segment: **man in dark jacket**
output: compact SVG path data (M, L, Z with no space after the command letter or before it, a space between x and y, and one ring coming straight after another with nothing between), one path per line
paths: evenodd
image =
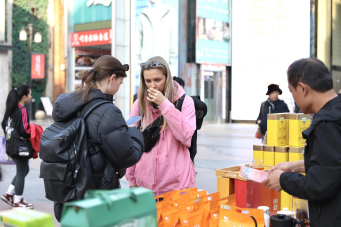
M288 76L289 88L293 95L295 101L300 107L303 113L310 114L315 114L314 119L311 125L307 130L303 132L303 137L307 140L304 155L304 161L290 162L281 163L270 170L268 178L261 183L270 188L278 191L283 190L292 195L309 201L309 206L310 222L312 227L327 226L329 227L341 225L341 210L339 207L341 203L341 100L341 96L337 96L333 89L333 81L326 66L318 59L310 58L299 60L291 64L288 70ZM307 175L299 174L303 172Z
M256 122L261 128L262 133L264 136L267 129L267 114L272 113L285 113L290 112L287 105L283 100L279 100L279 95L281 95L282 91L279 87L279 86L275 84L272 84L268 86L268 92L265 94L270 96L269 97L266 101L261 104L259 115Z

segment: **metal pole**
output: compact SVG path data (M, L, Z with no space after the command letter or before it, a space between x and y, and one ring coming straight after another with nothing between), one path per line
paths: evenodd
M31 90L31 94L32 96L32 91L33 91L32 87L31 70L31 61L32 45L33 29L33 24L28 24L29 34L29 86ZM29 115L30 121L32 118L32 99L29 104Z

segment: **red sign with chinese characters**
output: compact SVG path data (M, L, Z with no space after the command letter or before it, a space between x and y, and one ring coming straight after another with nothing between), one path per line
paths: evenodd
M72 33L72 39L71 46L74 47L89 46L102 45L111 44L112 40L111 38L112 36L112 29L98 29L100 30L95 30L78 32Z
M31 54L31 79L44 79L45 77L45 54Z

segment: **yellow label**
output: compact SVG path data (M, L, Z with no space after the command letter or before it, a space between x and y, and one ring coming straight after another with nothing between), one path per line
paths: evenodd
M304 160L304 157L302 153L289 153L289 162L292 162L300 160Z
M261 151L254 150L253 153L253 159L265 160L264 159L264 153L265 152Z
M275 152L268 152L264 151L264 165L269 166L274 166L275 162Z
M303 137L302 132L309 128L310 126L311 120L307 118L302 118L302 120L296 120L290 119L289 122L289 145L295 147L304 147L306 142L306 141Z
M289 159L289 153L285 152L287 153L283 153L275 152L275 164L273 165L276 165L283 162L287 162Z
M269 146L286 146L287 144L287 132L288 126L287 122L289 122L283 118L285 117L283 117L279 119L281 120L268 120L267 123L267 135L268 139L267 144Z

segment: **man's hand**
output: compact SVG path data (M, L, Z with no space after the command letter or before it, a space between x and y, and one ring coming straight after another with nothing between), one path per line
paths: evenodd
M267 187L271 190L281 191L282 189L281 185L280 184L280 178L281 174L285 171L278 170L274 170L273 172L269 174L267 178L263 181L262 180L261 184Z
M294 169L295 171L295 166L293 162L284 162L280 163L270 169L268 173L270 174L274 171L276 170L280 170L286 172L295 172Z
M258 126L261 122L261 120L258 120L257 122Z
M286 172L293 172L304 173L305 171L304 164L304 160L298 160L300 161L290 162L283 162L278 164L274 167L273 167L269 170L269 174L273 172L275 170L280 170Z
M147 91L148 93L147 100L154 103L158 105L161 105L166 98L161 92L155 89L151 88L150 87Z

